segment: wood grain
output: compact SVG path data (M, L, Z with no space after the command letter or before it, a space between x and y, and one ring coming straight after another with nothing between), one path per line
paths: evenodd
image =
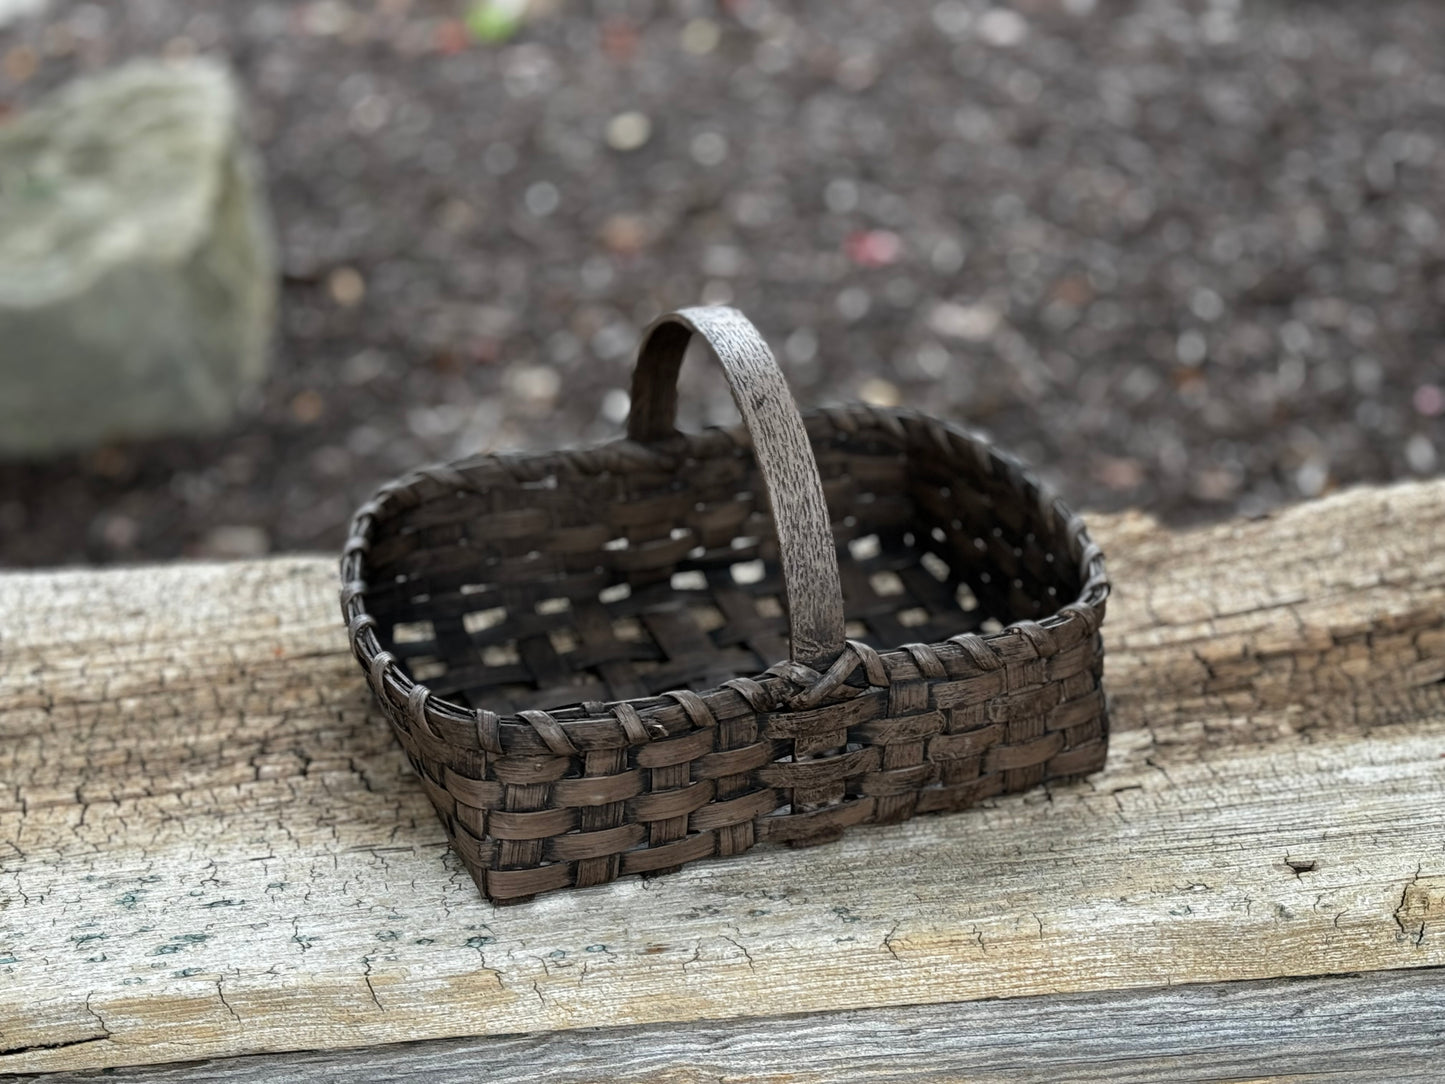
M791 391L771 351L756 327L738 310L723 306L684 309L659 318L645 332L632 385L628 436L635 441L659 442L675 434L678 375L689 340L694 333L706 341L722 368L732 396L752 441L754 454L767 484L767 499L773 515L787 595L792 659L823 671L843 650L845 635L843 596L828 509L811 444Z
M915 1006L750 1020L715 1021L398 1044L366 1049L243 1057L194 1064L114 1070L104 1079L177 1084L307 1084L347 1080L386 1080L401 1084L444 1084L485 1080L492 1084L587 1084L601 1080L624 1084L749 1084L966 1080L974 1084L1144 1084L1161 1081L1353 1081L1387 1079L1394 1081L1438 1081L1445 1040L1445 972L1421 970L1296 980L1277 980ZM47 1075L44 1084L78 1084L91 1074Z
M443 846L440 828L354 669L335 610L333 562L323 559L0 576L0 978L0 1071L73 1069L447 1037L664 1023L1444 965L1445 868L1445 482L1345 494L1265 520L1171 535L1140 516L1095 519L1119 587L1107 629L1117 732L1107 770L1083 785L1003 799L975 812L875 829L809 852L766 849L657 880L622 883L499 911L484 903Z

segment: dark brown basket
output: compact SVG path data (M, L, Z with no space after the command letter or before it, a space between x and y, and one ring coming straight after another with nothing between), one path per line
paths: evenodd
M418 471L385 486L356 515L342 561L342 606L353 649L461 857L485 896L500 902L744 851L758 842L826 843L855 823L890 823L1097 770L1104 761L1107 729L1100 630L1108 588L1102 556L1078 518L1013 459L953 426L909 412L852 406L799 416L780 372L755 328L734 309L702 307L664 316L643 336L626 439L592 449L527 456L482 456ZM673 431L677 373L691 334L705 338L722 364L745 426L684 436Z

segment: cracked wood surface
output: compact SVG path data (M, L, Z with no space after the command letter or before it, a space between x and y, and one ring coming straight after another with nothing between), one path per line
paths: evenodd
M1115 731L1107 770L1083 784L997 800L976 811L865 830L811 852L760 848L741 858L698 863L664 879L615 884L498 910L477 898L345 650L330 558L0 576L0 1072L75 1069L423 1039L691 1021L1445 965L1445 482L1351 492L1258 521L1171 534L1141 516L1093 517L1118 587L1106 628Z
M105 1070L105 1080L129 1084L331 1084L339 1080L387 1081L393 1084L530 1084L542 1078L549 1084L778 1084L827 1084L833 1082L967 1081L971 1084L1148 1084L1160 1081L1237 1082L1372 1081L1439 1083L1445 1038L1445 972L1430 969L1006 999L721 1021L706 1021L393 1044L354 1050L258 1055L162 1067L150 1066ZM77 1084L95 1077L95 1070L44 1075L43 1084Z

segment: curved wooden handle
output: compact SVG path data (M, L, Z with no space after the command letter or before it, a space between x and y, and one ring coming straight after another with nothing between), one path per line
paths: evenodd
M687 344L694 332L706 341L722 366L731 392L752 439L755 457L762 473L778 535L789 616L792 660L817 669L825 669L844 649L845 621L837 558L822 486L811 445L790 390L768 346L752 323L737 310L726 307L696 307L669 313L654 321L644 334L632 385L628 438L651 444L675 435L677 379Z

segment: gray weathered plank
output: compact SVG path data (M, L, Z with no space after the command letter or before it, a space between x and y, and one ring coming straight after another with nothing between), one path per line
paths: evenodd
M1445 972L1429 969L1307 979L1289 979L916 1006L748 1020L716 1021L399 1044L363 1049L258 1056L109 1071L104 1079L172 1084L310 1084L383 1079L395 1084L446 1084L484 1080L492 1084L585 1084L603 1079L621 1084L680 1084L726 1080L730 1084L967 1080L976 1084L1053 1084L1058 1081L1140 1084L1155 1081L1439 1081L1445 1052ZM43 1076L43 1084L75 1084L96 1078L94 1071Z
M769 847L648 882L611 885L504 910L488 906L446 852L441 831L344 646L331 559L0 576L0 1072L77 1069L414 1040L710 1020L1445 965L1445 549L1445 482L1345 494L1260 521L1173 533L1137 515L1095 521L1119 587L1106 630L1116 730L1107 769L1084 784L1008 797L964 814L857 832L838 844L798 853Z

